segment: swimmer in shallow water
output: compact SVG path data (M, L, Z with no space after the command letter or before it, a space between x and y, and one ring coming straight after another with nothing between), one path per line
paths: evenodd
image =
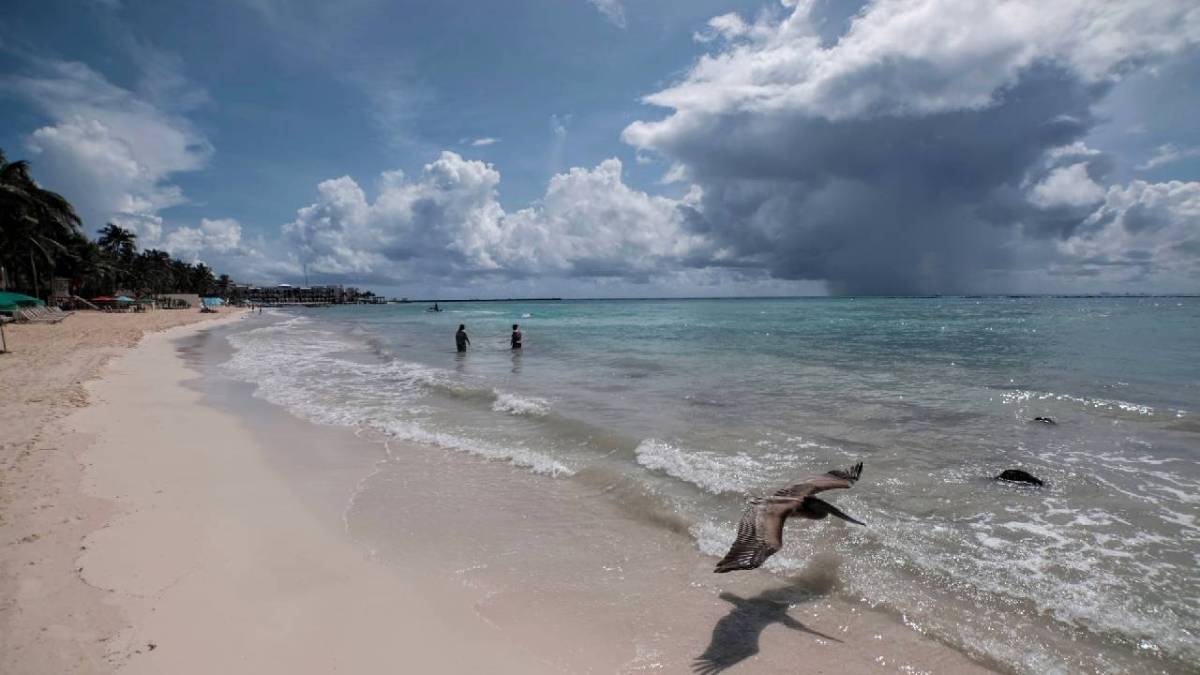
M465 324L460 324L455 335L456 347L458 352L466 352L470 341L465 329Z
M519 324L513 324L511 338L511 347L514 351L522 348L522 333L519 328Z

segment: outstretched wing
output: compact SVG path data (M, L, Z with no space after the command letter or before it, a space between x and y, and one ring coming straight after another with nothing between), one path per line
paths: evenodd
M727 554L717 565L713 572L722 573L737 570L755 569L782 547L782 527L787 514L796 504L795 500L789 499L772 500L757 501L748 505L739 523L737 537Z
M807 478L789 485L775 493L776 497L802 498L825 490L850 488L859 478L864 464L860 462L851 467L832 470L822 475Z

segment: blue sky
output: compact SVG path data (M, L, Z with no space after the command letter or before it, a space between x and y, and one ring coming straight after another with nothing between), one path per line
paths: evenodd
M477 2L220 0L207 3L14 1L0 27L0 141L8 156L32 160L35 178L76 202L92 231L110 220L137 229L144 244L208 263L244 281L352 282L399 295L715 295L822 293L1200 291L1200 126L1191 121L1200 99L1200 10L1189 2L1062 3L1043 11L1037 3L909 0L783 2L604 0Z

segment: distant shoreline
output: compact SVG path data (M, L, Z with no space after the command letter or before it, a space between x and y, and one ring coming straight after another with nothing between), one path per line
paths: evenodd
M406 300L390 300L387 304L417 304L440 303L490 302L551 302L569 300L561 297L547 297L545 298L503 298L481 299L426 299Z
M403 304L533 302L656 301L737 300L857 300L898 299L909 300L932 299L1159 299L1200 298L1200 293L1176 293L1170 294L1026 294L968 295L840 295L818 296L698 296L676 297L586 297L573 298L565 297L503 298L441 299L416 299L402 300L392 299L385 303L356 303L361 304Z

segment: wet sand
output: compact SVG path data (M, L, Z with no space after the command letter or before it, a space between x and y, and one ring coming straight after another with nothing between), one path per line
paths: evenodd
M58 610L41 618L19 613L27 635L49 633L41 644L5 638L3 672L416 672L825 672L983 672L982 665L905 627L899 620L832 597L839 562L832 554L815 558L803 573L788 579L765 572L713 576L714 559L695 550L685 535L671 531L670 516L640 506L641 496L606 475L581 475L568 480L537 476L470 456L307 424L251 396L249 386L222 379L216 366L226 348L217 333L187 328L153 337L109 364L102 379L88 387L92 404L69 417L82 449L83 479L70 499L78 522L55 536L78 540L66 560L47 560L76 581L59 591ZM6 624L13 618L5 592Z

